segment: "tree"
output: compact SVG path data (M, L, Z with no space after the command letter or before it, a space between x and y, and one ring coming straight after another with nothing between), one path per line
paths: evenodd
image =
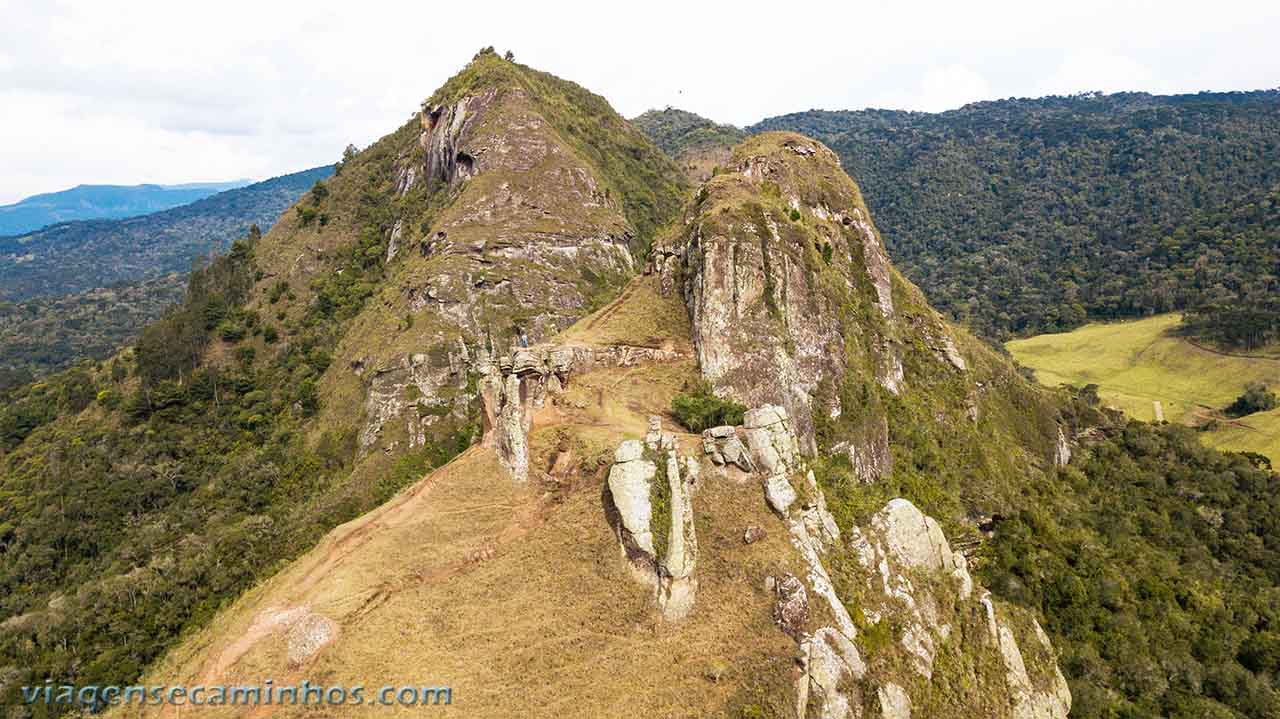
M1270 411L1280 405L1276 393L1269 391L1265 384L1254 382L1248 384L1244 393L1237 398L1225 411L1230 417L1241 417L1258 412Z

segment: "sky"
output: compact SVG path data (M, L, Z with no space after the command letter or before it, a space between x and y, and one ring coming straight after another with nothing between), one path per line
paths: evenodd
M1183 92L1264 89L1280 86L1280 1L1096 1L940 2L844 0L840 2L630 2L559 3L543 0L514 3L417 0L413 3L241 0L219 2L0 0L0 204L82 183L139 184L265 178L335 161L349 142L363 147L402 124L428 95L486 45L514 53L517 61L577 82L606 97L625 117L670 105L741 126L794 110L878 107L941 112L978 100L1096 91Z

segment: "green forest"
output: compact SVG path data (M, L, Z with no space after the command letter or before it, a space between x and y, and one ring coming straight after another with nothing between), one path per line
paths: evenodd
M1250 348L1276 341L1280 329L1275 298L1280 287L1280 209L1280 91L1162 96L1132 93L979 102L943 114L879 110L795 113L765 120L748 131L791 129L820 139L839 154L847 171L860 183L895 264L924 289L933 304L991 340L1070 329L1089 321L1141 316L1173 310L1190 311L1187 330L1223 346Z
M367 484L347 484L355 454L355 436L327 434L310 447L301 430L320 408L315 381L328 365L333 344L380 274L383 247L351 246L343 273L323 287L327 301L314 303L288 343L281 341L274 321L241 308L256 276L256 232L192 273L183 302L143 331L135 347L103 362L81 364L37 382L5 390L0 415L0 618L0 666L20 667L19 676L8 678L0 703L15 704L19 686L58 677L84 684L128 684L186 629L201 625L255 581L272 574L335 525L361 515L470 444L477 427L464 423L396 461L389 471ZM201 362L214 351L230 361ZM277 303L290 302L287 290L274 294ZM35 717L57 708L35 706ZM255 362L260 346L270 353Z
M1050 483L1030 487L1029 506L1013 516L996 518L994 538L983 548L980 571L992 592L1040 611L1052 636L1073 695L1072 717L1181 718L1280 717L1277 673L1280 667L1280 503L1276 476L1263 458L1208 449L1200 444L1193 429L1127 420L1112 411L1098 411L1096 396L1080 390L1074 403L1077 423L1094 427L1098 440Z

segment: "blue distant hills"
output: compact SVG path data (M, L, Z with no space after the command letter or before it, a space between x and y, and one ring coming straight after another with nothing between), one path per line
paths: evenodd
M174 272L187 273L194 258L226 247L255 224L265 232L307 190L333 173L334 165L327 165L212 194L193 202L135 217L61 222L33 231L0 237L0 301L18 301L35 297L55 297L118 284L150 279Z
M224 182L190 183L170 185L152 184L130 185L81 185L62 191L33 195L13 204L0 206L0 235L13 235L28 232L61 222L95 219L119 219L147 214L191 203L220 192L252 184L251 178Z

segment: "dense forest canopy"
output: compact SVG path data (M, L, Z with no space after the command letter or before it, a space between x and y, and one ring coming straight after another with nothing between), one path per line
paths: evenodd
M925 290L931 302L990 339L1070 329L1085 322L1177 310L1195 310L1189 328L1213 341L1235 346L1255 346L1277 338L1276 278L1280 269L1280 237L1276 222L1280 166L1280 91L1159 96L1136 93L1000 100L936 114L882 110L796 113L768 119L748 130L792 129L820 139L839 153L846 169L861 185L896 264Z

